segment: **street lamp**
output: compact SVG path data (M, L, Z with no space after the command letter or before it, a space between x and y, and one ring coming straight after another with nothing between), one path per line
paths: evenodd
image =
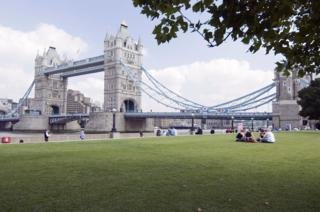
M234 116L231 116L231 127L233 133L234 127Z
M117 111L114 107L112 110L113 118L113 122L111 132L114 133L112 132L117 132L115 125L115 115Z
M194 130L194 113L192 113L191 116L192 116L192 120L190 121L192 121L191 126L191 134L193 134Z
M267 129L269 126L269 119L267 118L266 123Z
M253 122L254 118L252 116L251 121L251 129L253 132Z

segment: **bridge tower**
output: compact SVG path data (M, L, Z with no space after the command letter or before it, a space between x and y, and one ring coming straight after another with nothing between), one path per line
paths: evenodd
M142 62L142 45L140 40L134 40L130 35L128 31L128 26L123 22L115 36L107 34L105 38L104 45L105 64L104 107L104 111L111 111L114 107L117 111L126 112L141 111L141 91L139 86L131 80L127 74L126 70L130 71L138 80L141 80L142 74L141 66ZM125 64L129 68L127 69L120 64L119 61Z
M310 80L308 77L302 78L298 77L297 71L292 71L289 76L285 76L279 72L275 72L276 94L276 101L272 103L273 119L274 127L277 128L287 129L292 128L300 128L303 124L303 120L301 116L299 116L300 107L297 103L298 93L303 87L307 86Z
M47 51L44 52L42 56L38 55L35 60L35 93L34 99L31 99L30 106L33 110L36 110L42 115L62 114L66 113L66 108L67 86L67 79L62 78L58 75L54 75L46 76L43 72L44 68L55 66L61 64L62 62L59 56L54 47L50 47Z

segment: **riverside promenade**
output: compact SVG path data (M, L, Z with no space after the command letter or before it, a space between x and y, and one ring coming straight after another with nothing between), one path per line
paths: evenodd
M20 133L4 132L0 132L0 139L3 137L10 137L11 139L11 144L18 144L22 139L24 143L44 143L44 138L43 133ZM78 132L74 133L50 133L49 142L56 142L75 141L80 141L80 134L81 133ZM85 140L83 141L105 140L111 140L110 136L107 132L106 134L86 134L85 136ZM120 137L118 138L137 138L139 137L139 133L120 133ZM144 133L144 137L150 137L154 136L154 133L150 132L146 133Z
M19 142L22 138L24 144L25 143L44 143L44 138L43 133L34 133L4 132L0 132L0 139L7 136L12 138L11 139L11 144L19 144ZM50 133L49 142L55 142L76 141L80 141L80 132L75 132L73 133ZM85 136L85 140L83 141L108 140L112 140L112 138L110 138L110 134L106 133L102 134L86 134ZM138 132L134 133L120 133L120 139L123 138L139 138L140 134ZM178 136L183 136L190 135L190 134L189 130L178 130ZM142 137L156 137L155 133L153 132L144 132ZM221 134L225 133L225 130L219 129L221 130L216 130L216 134ZM203 134L206 135L210 134L210 130L203 130Z

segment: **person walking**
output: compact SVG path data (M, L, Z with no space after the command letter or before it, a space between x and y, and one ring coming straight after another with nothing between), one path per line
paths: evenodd
M47 129L44 133L44 138L45 142L48 142L49 140L50 134L49 136L49 132Z
M80 139L83 141L85 138L85 133L83 129L80 131Z

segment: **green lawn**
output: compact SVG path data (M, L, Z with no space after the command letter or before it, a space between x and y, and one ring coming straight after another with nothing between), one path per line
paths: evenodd
M320 133L276 133L277 143L273 144L261 144L239 143L233 142L233 135L196 136L151 138L94 142L75 142L36 144L0 145L0 211L159 211L163 212L174 211L320 211Z

